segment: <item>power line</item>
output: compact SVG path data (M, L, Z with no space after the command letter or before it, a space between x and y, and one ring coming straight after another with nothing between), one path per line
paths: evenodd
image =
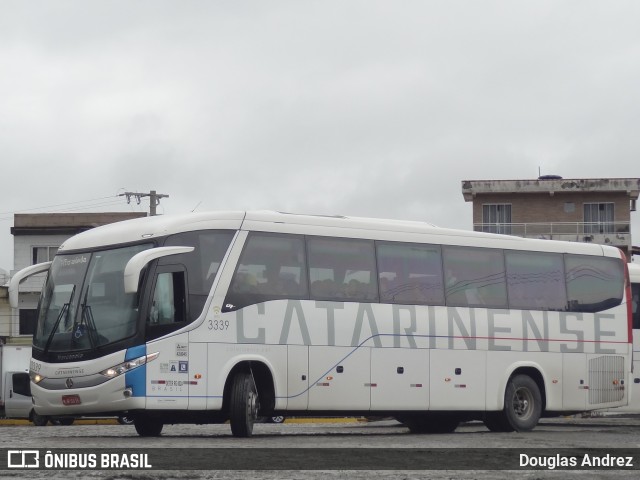
M0 215L12 215L16 213L20 213L38 210L53 208L61 206L70 205L81 203L91 202L95 201L108 199L110 198L114 198L112 195L107 197L100 197L92 199L78 201L59 204L50 205L41 207L36 207L28 209L24 209L11 212L0 212Z
M131 202L131 198L135 198L138 205L141 203L141 198L146 197L150 197L150 216L156 216L156 208L159 204L161 198L167 198L170 196L166 194L157 194L155 190L151 190L149 193L133 192L127 192L117 195L120 196L126 196L127 200L127 204Z
M55 213L79 211L111 206L120 205L121 201L117 197L121 195L115 195L117 196L102 197L86 200L45 206L19 210L14 212L0 212L0 221L5 220L13 220L13 215L26 212L33 212L39 210L55 210ZM62 206L70 206L67 208L57 208ZM2 217L1 215L9 215L11 216ZM97 202L95 203L86 203L88 202Z
M57 209L54 213L67 212L87 210L93 209L101 207L106 207L114 205L121 205L121 200L105 202L100 203L92 204L80 207L63 209Z

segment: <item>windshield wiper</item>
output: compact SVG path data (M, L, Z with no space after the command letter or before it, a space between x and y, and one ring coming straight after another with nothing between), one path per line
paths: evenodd
M96 349L97 341L98 339L94 338L94 335L97 335L97 332L92 312L91 306L86 304L82 306L82 311L81 322L82 323L78 324L78 329L83 323L86 327L90 344L92 349Z
M68 302L63 305L54 325L48 337L44 348L43 353L47 353L58 328L60 323L69 309L74 296L76 286L74 285Z
M99 339L93 336L98 334L97 332L91 306L87 305L89 290L89 288L86 288L84 296L82 300L80 321L77 325L74 324L70 342L79 341L84 334L81 326L84 325L88 335L90 345L92 349L95 349ZM77 330L77 337L76 334L76 328ZM90 279L89 283L91 283Z

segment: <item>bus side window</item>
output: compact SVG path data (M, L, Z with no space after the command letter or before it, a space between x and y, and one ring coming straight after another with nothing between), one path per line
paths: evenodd
M304 242L304 238L299 235L280 234L252 232L249 236L238 263L224 302L223 312L234 310L251 305L274 300L299 299L308 299L308 293Z
M597 257L584 255L568 254L565 257L565 270L567 289L567 294L569 301L569 310L579 312L597 312L612 308L620 304L623 298L624 288L623 265L619 259L610 257Z
M185 303L184 276L184 272L163 272L165 273L158 273L152 301L149 313L148 322L151 325L165 325L184 321L185 317L184 307Z
M160 258L157 264L161 266L182 265L188 273L188 291L185 297L188 303L186 309L189 313L189 321L193 321L202 315L205 304L224 256L234 235L234 231L220 230L202 230L174 234L167 238L164 246L194 246L194 251Z
M307 245L309 268L309 273L312 299L345 302L378 302L378 291L374 244L371 240L328 237L307 237Z
M506 281L503 251L498 249L450 246L442 248L444 266L446 303L450 306L457 306L505 308L507 304Z
M376 242L380 293L382 302L406 304L425 304L444 305L444 291L442 275L442 263L440 247L436 245L422 244L410 244L386 242Z
M565 311L568 307L564 277L564 260L562 254L556 253L539 252L505 251L505 257L509 303L510 308L530 310L546 310Z

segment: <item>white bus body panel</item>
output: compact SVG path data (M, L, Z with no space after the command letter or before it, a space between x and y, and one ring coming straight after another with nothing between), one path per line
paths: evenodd
M292 410L307 410L309 403L309 387L310 383L309 374L309 347L305 345L289 345L287 348L287 409Z
M120 375L99 385L81 388L68 388L56 390L45 389L32 382L31 389L34 400L34 408L40 415L77 415L146 408L146 396L125 397L124 392L127 387L125 375ZM82 362L54 364L43 363L35 360L31 360L31 370L47 378L63 379L73 377L78 384L78 377L93 375L124 362L125 351L121 351L99 358ZM80 405L67 406L62 403L62 396L78 394L82 400ZM144 368L154 363L150 362L147 366L139 367Z
M207 408L220 409L222 405L225 384L233 367L242 362L260 362L265 364L273 376L276 396L276 409L286 409L287 399L283 392L286 392L287 376L286 366L287 362L287 347L283 345L255 344L229 344L213 343L208 345L209 359L210 384L207 390L208 397Z
M426 349L375 348L371 350L371 410L386 410L390 411L397 410L423 410L429 407L429 381L430 351Z
M189 410L207 410L207 381L209 368L208 355L208 344L191 341L189 344L189 353L187 369L187 376L189 383Z
M158 358L147 365L146 387L147 397L147 409L176 409L187 410L189 406L189 389L190 385L189 370L189 351L190 347L188 333L183 333L148 343L148 352L159 353Z
M563 399L562 406L564 410L582 411L586 410L587 404L588 382L586 364L586 354L578 353L563 354L562 360L563 374L561 378L566 379L562 384L563 392Z
M370 410L370 386L371 382L370 369L370 348L365 347L311 346L309 350L310 379L311 387L309 395L309 409L328 410Z
M487 368L486 363L487 351L474 350L438 350L431 350L431 368L430 377L431 381L430 406L432 410L485 410L484 402L486 395L486 384L485 380Z
M632 333L632 366L627 383L627 388L628 404L618 408L611 409L607 408L605 412L614 414L629 413L640 413L640 328L633 328ZM640 297L637 295L640 284L640 265L635 263L628 264L630 282L635 293L632 290L632 298L627 300L631 302L632 313L635 318L637 315L637 309L640 309ZM633 327L639 327L637 323Z

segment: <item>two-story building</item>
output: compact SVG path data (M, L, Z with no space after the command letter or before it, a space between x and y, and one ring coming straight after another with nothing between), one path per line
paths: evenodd
M536 238L584 242L613 245L623 250L630 260L632 251L631 224L631 212L635 211L640 188L640 178L570 179L550 175L531 180L462 180L462 192L465 200L473 205L473 230Z
M146 212L102 212L100 213L60 213L16 214L11 232L14 237L14 269L11 274L28 266L52 260L60 245L71 236L98 226L125 220L146 216ZM0 341L7 343L30 343L35 326L37 302L47 274L40 274L28 278L19 286L19 309L10 310L6 298L0 300L7 312L11 311L10 317L0 317L0 333ZM0 315L5 315L0 305Z

